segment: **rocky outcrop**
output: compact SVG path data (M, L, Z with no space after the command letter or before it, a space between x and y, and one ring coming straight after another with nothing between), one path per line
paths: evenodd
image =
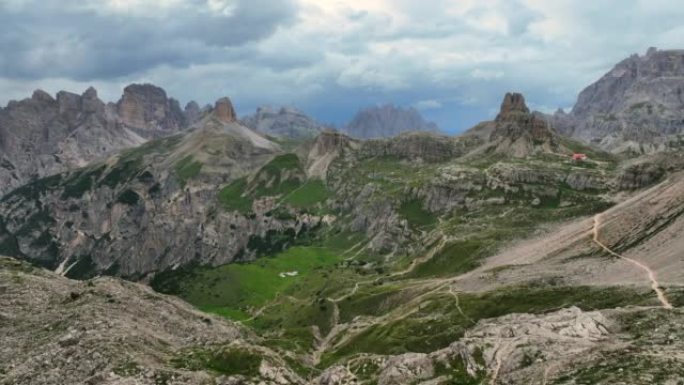
M622 190L635 190L652 185L662 179L665 174L665 169L659 164L646 161L640 161L622 167L616 182L618 187Z
M580 94L575 105L569 115L559 111L551 118L560 132L586 142L597 144L604 149L616 152L647 153L666 149L665 144L670 136L684 133L684 50L658 50L652 47L644 56L633 55L619 63L598 81L583 90Z
M231 101L228 97L224 97L216 101L213 112L216 118L220 121L224 123L231 123L236 121L236 114L233 105Z
M86 282L74 281L0 256L0 334L4 336L0 350L0 383L45 385L69 383L146 384L165 384L252 383L263 381L281 384L304 384L275 353L254 343L251 336L239 327L219 317L199 312L183 301L155 293L149 287L112 278L100 278ZM202 361L192 362L193 354L210 356L215 351L249 354L261 361L259 372L237 375L225 374L220 378Z
M423 161L429 163L443 162L451 159L455 159L462 156L477 145L480 142L467 137L451 137L428 133L406 133L395 137L386 139L375 139L362 142L362 144L359 152L362 157L391 157L413 161Z
M142 136L148 138L156 138L178 132L187 126L187 120L177 100L168 97L163 89L150 84L132 84L125 88L121 99L117 104L117 113L123 125L133 130Z
M191 101L186 104L184 109L184 113L186 121L188 126L190 126L200 121L210 110L206 108L201 108L195 101Z
M335 131L327 130L317 136L307 154L306 170L308 177L315 178L326 179L329 168L333 161L340 157L348 154L359 147L359 142Z
M466 136L483 138L488 142L475 154L498 154L516 158L523 158L544 153L570 153L567 149L563 148L558 142L554 131L546 119L530 111L525 103L524 97L518 93L506 93L499 113L494 121L481 123L467 132Z
M247 116L242 119L244 125L264 134L278 138L299 139L313 138L326 129L325 126L297 109L283 107L276 110L269 107L259 107L256 112L252 115Z
M544 314L513 314L482 320L467 330L462 338L443 349L426 353L407 353L393 356L371 355L358 356L348 361L346 367L341 365L329 368L318 377L318 384L346 384L358 381L348 369L357 367L356 373L362 372L365 378L383 385L399 385L408 383L433 384L462 383L490 383L523 384L551 381L574 369L578 365L589 365L615 349L622 349L626 344L618 341L615 334L620 328L616 321L599 311L583 311L575 306Z
M386 105L382 106L369 108L359 111L349 124L342 129L343 132L353 137L361 139L384 138L396 136L403 133L415 131L423 131L435 133L439 132L437 125L431 122L427 122L416 109L412 108L406 109L392 105Z

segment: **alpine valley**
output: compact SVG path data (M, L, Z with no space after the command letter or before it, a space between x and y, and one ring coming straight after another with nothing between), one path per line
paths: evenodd
M161 88L147 84L127 86L119 102L104 104L93 87L81 95L61 91L54 97L40 90L0 111L0 384L316 384L323 385L462 384L681 384L684 377L684 236L684 173L683 130L684 51L652 51L630 57L581 93L573 111L547 115L529 110L523 94L506 93L494 120L483 122L460 135L445 135L416 110L390 106L365 108L338 132L293 108L264 107L240 119L228 97L202 108L193 101L183 108Z

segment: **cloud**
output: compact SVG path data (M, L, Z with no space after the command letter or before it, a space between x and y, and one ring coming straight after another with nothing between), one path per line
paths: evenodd
M241 59L240 55L247 45L270 36L280 26L295 20L297 5L287 0L272 2L268 0L211 0L207 2L196 0L185 1L167 0L152 1L132 0L81 1L73 0L16 0L9 3L0 3L0 24L4 27L0 38L0 51L13 54L0 57L0 73L7 77L30 79L45 77L65 77L78 80L95 80L120 77L144 72L162 65L181 68L196 63L206 63Z
M489 80L491 80L501 78L505 75L503 71L491 70L484 70L479 68L475 68L471 73L471 76L476 79Z
M358 108L379 103L414 105L443 128L457 132L493 115L506 91L522 91L531 105L548 111L573 104L577 93L625 57L654 45L663 48L677 48L684 39L684 8L675 0L611 0L588 2L569 0L423 0L181 0L0 0L0 88L0 102L29 95L34 88L45 88L54 93L61 86L78 92L93 83L105 98L117 98L125 83L149 80L167 89L168 93L184 101L195 99L204 104L226 94L232 97L241 113L253 110L258 104L294 105L326 122L344 123Z
M440 109L443 107L443 103L437 100L422 100L415 103L414 107L420 110L427 110Z

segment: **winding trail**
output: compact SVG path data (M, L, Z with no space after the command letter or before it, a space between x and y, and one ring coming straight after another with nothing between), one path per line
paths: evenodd
M657 295L658 298L661 303L663 308L668 309L673 309L673 305L668 300L661 288L657 278L656 273L645 264L636 260L629 258L617 253L600 241L599 236L599 231L601 220L601 214L599 214L594 217L593 236L593 241L604 250L608 253L616 257L624 260L634 265L643 270L647 273L648 277L651 282L651 286Z
M503 355L507 355L510 354L510 349L514 341L509 341L507 344L503 345L494 353L494 358L496 362L496 365L492 371L492 374L490 378L489 385L496 385L499 375L501 368L503 365ZM501 339L498 341L501 342Z

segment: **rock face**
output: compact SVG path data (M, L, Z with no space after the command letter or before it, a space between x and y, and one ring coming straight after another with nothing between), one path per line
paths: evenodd
M245 383L274 380L276 372L281 380L280 384L303 383L274 353L251 342L248 333L221 318L202 313L180 300L157 294L148 287L111 278L100 278L86 282L70 280L4 257L0 257L0 306L0 334L4 337L0 352L0 384L63 384L67 378L70 383L113 384L181 384L234 383L241 380ZM261 361L262 373L253 373L254 378L228 374L216 383L215 374L208 368L194 367L191 371L186 369L185 358L189 352L201 352L210 354L214 351L232 351L249 352Z
M0 110L0 196L33 179L50 175L85 165L112 152L142 144L148 140L177 133L201 118L203 111L190 105L187 118L174 99L167 98L165 91L152 85L131 85L126 88L120 102L107 105L99 99L95 88L88 88L82 95L61 91L54 97L38 89L30 99L10 102L6 108Z
M190 126L196 123L202 119L206 115L210 112L210 108L201 108L195 101L191 101L186 104L184 110L185 118L188 125Z
M291 239L274 247L285 247L297 236L322 224L323 218L292 209L290 215L273 216L269 212L275 208L277 193L266 194L278 188L277 183L302 183L305 178L304 167L294 154L282 160L287 168L281 170L275 158L282 152L278 145L234 121L229 121L231 109L225 98L217 103L214 113L202 121L203 125L181 137L173 137L153 142L137 150L113 157L80 170L43 179L7 194L2 200L0 252L16 257L19 249L25 258L35 263L74 277L86 278L106 271L110 274L134 279L143 279L150 274L190 263L221 265L237 260L249 260L261 255L261 245L268 244L270 239ZM218 196L221 189L241 178L250 178L248 188L262 193L242 212L224 209ZM34 243L31 239L42 233L44 242ZM35 219L29 227L22 217L27 216ZM244 191L237 191L235 199L240 199ZM26 232L17 233L19 228L25 228ZM281 213L289 210L282 206Z
M114 112L97 97L97 92L90 87L84 94L79 95L63 91L58 93L56 99L42 91L36 91L31 98L17 102L12 100L6 108L0 110L0 195L35 178L53 174L70 168L83 166L103 154L123 148L142 144L145 139L118 123Z
M277 110L267 107L259 107L255 114L243 118L242 121L247 127L267 135L280 138L299 139L313 138L324 130L324 125L296 109L283 107Z
M469 138L455 138L431 133L413 132L403 134L396 137L385 139L368 140L363 142L360 152L365 157L378 157L387 156L396 157L413 161L430 163L447 161L462 156L475 145L479 141L474 141Z
M392 105L386 105L378 107L372 107L359 111L349 124L341 130L354 138L364 139L392 137L402 133L414 131L424 131L436 133L439 129L436 124L426 121L417 110L411 107L406 109Z
M214 109L214 114L218 120L224 123L230 123L236 121L236 114L233 105L231 101L227 96L216 101Z
M179 131L187 126L187 120L177 100L168 97L163 89L150 84L132 84L125 88L122 98L117 104L117 111L123 125L135 131L144 137L149 138L161 137Z
M515 314L482 321L468 331L462 339L445 349L428 354L419 355L406 355L390 358L379 376L380 382L387 385L402 383L394 378L393 373L409 373L410 378L416 380L433 378L430 367L440 363L447 366L462 362L468 374L473 378L480 378L485 373L489 373L493 383L528 383L531 378L541 378L545 369L544 361L557 362L568 360L585 360L587 354L609 338L610 321L600 312L584 312L574 306L547 315Z
M659 50L652 48L643 56L633 55L619 63L609 72L596 82L581 92L575 105L570 113L558 112L552 118L559 131L575 138L598 145L604 149L616 152L631 152L635 153L652 152L663 149L668 136L677 135L684 133L684 50Z
M358 148L360 143L357 141L337 132L328 130L317 136L307 155L307 162L306 166L307 176L326 180L329 167L334 160Z

